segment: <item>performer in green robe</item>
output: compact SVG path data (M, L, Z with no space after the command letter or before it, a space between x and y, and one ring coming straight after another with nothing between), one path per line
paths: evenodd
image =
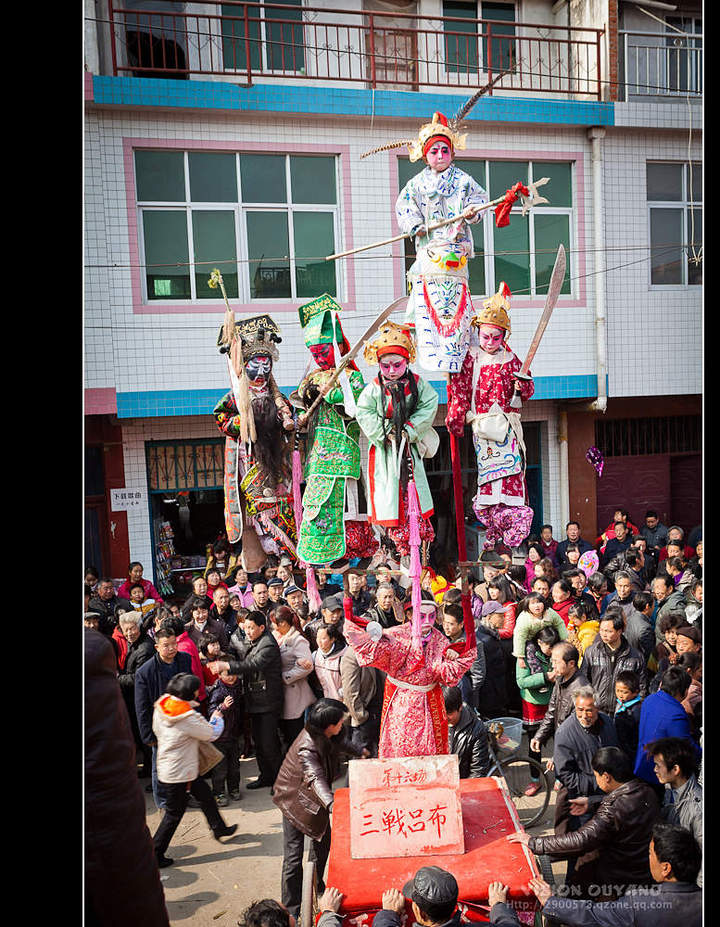
M302 515L297 552L300 560L313 565L325 565L342 558L370 557L379 545L365 514L361 514L358 487L361 471L359 438L360 429L354 418L356 401L365 387L362 374L351 361L308 419L304 412L298 421L307 427L306 454L304 471L305 487L302 499ZM306 342L319 368L304 378L291 400L308 410L336 371L333 341L343 356L350 348L343 334L338 314L341 308L327 293L298 310Z
M379 376L366 386L357 403L357 419L370 444L368 466L368 488L370 499L370 520L384 529L402 557L409 555L409 532L407 486L410 479L414 479L419 499L421 515L420 535L423 542L433 540L434 532L429 519L433 512L433 502L423 464L423 458L434 456L439 444L439 438L432 426L438 405L438 395L433 387L410 369L409 365L415 358L415 347L412 335L408 328L387 321L375 339L366 346L364 355L369 364L379 364Z

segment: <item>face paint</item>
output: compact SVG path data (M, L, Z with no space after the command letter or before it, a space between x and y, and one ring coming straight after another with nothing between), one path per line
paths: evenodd
M249 359L246 365L246 371L250 380L256 381L268 377L272 368L272 361L270 357L266 355L257 355Z
M395 381L402 377L407 368L407 360L400 355L394 354L385 354L379 361L379 365L383 378L390 381Z
M502 345L503 338L505 333L503 329L492 325L484 324L480 326L478 337L481 349L490 354L494 354L498 352Z
M429 167L436 172L442 172L452 163L452 150L450 146L447 142L438 141L429 148L426 154L426 159Z

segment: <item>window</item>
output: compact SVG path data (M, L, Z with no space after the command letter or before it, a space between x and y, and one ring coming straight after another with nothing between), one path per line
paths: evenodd
M702 285L702 262L698 259L702 250L702 166L699 162L679 163L648 162L647 167L647 196L649 208L649 218L651 253L651 285Z
M491 70L495 72L510 68L516 59L515 36L515 26L516 12L514 3L492 2L470 3L465 0L443 0L444 34L446 71L455 73L470 74ZM482 46L482 61L479 61L479 50ZM489 22L477 23L478 18Z
M549 177L551 182L538 190L551 202L534 207L521 219L521 202L512 209L510 224L503 228L495 228L493 209L485 210L483 221L471 227L476 255L468 264L470 291L473 296L495 293L503 280L515 296L545 296L559 244L563 242L567 255L567 267L561 294L571 295L574 232L573 203L573 166L572 162L508 161L482 161L458 158L454 162L458 167L475 178L488 193L490 200L497 198L518 181L526 182ZM399 190L418 172L418 165L399 157ZM414 241L406 239L406 256L408 269L414 258Z
M250 54L250 68L255 71L304 72L305 66L301 0L283 0L283 8L276 8L264 5L247 7L225 4L221 5L224 68L228 70L248 70L247 54L248 50ZM247 9L247 36L244 16Z
M667 71L668 89L672 92L679 92L698 94L702 92L702 73L703 69L702 52L702 20L694 17L675 17L667 16L666 21Z
M336 233L338 222L336 159L332 156L139 150L135 152L136 187L147 300L194 301L218 298L218 292L206 285L213 267L221 268L228 298L250 301L268 299L300 300L324 292L337 296L336 264L323 259L337 250Z

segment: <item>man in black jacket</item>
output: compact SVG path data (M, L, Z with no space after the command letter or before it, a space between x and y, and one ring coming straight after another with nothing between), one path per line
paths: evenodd
M601 555L600 560L600 570L604 572L605 568L613 558L627 550L630 546L632 541L632 535L624 521L617 521L614 525L615 537L607 541L604 551Z
M575 522L569 522L566 527L566 539L560 542L556 550L556 556L558 568L561 572L572 565L567 558L567 548L571 545L579 547L580 555L586 552L593 550L593 545L581 537L581 529L579 523Z
M117 623L115 616L115 610L119 606L128 611L132 611L132 606L128 600L120 598L116 595L112 578L103 578L98 583L95 596L90 598L87 611L96 613L100 615L99 631L110 638Z
M547 676L554 684L546 713L536 732L530 745L532 752L540 752L542 745L552 737L560 725L574 710L573 694L576 689L588 684L587 677L578 669L579 653L573 645L566 641L557 643L553 648L551 655L552 672Z
M283 689L281 656L277 642L267 627L267 619L261 611L250 611L244 620L244 629L248 647L244 658L215 661L208 664L210 671L219 674L224 669L232 675L242 675L245 680L245 709L251 720L253 741L255 745L259 774L257 779L247 784L248 789L272 787L282 762L282 753L278 730L283 704Z
M477 708L482 718L491 719L506 715L508 702L506 687L506 677L505 654L500 639L498 630L504 622L504 612L500 610L489 614L475 624L477 651L478 655L474 665L480 666L481 654L484 661L484 679L477 690L478 703Z
M633 671L638 675L640 684L639 695L644 698L648 693L646 664L642 655L629 644L624 635L625 618L620 609L610 605L600 620L598 635L583 653L583 672L594 689L597 709L613 716L616 707L615 684L618 673L625 670Z
M142 628L142 615L138 612L133 611L120 616L119 625L128 645L124 666L119 672L118 680L128 712L138 753L138 759L142 759L143 767L139 774L143 778L151 775L151 749L142 741L135 711L135 678L137 670L155 655L154 642Z
M461 690L457 687L444 688L444 702L449 728L449 752L459 755L459 778L477 778L489 776L490 761L487 731L483 722L468 705L463 702Z
M162 811L165 807L165 800L162 787L158 781L156 764L157 754L157 742L152 726L152 721L155 701L165 692L167 684L172 677L180 673L192 673L191 658L189 654L178 651L176 633L168 627L162 626L155 634L155 656L139 667L135 675L135 709L140 736L143 743L152 748L152 789L156 805Z

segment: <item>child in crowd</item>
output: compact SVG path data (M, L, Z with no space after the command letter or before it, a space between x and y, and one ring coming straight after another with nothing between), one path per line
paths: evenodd
M599 630L599 620L590 618L588 605L584 602L579 601L572 604L568 611L568 641L574 645L578 651L579 657L578 668L581 664L584 652L594 639Z
M552 648L560 639L558 628L549 625L542 628L532 637L527 640L525 647L525 659L516 663L516 680L521 696L523 726L527 733L529 744L533 739L541 722L545 716L553 687L553 673L550 660ZM528 797L535 795L540 789L540 781L531 776L531 782L525 792ZM541 752L529 749L529 755L541 763Z
M536 635L541 628L551 626L557 630L559 640L566 640L568 633L565 624L559 614L552 608L548 606L544 597L537 593L532 593L519 603L517 609L518 615L513 633L513 642L512 655L518 660L518 666L522 669L526 669L525 650L527 641Z
M640 681L636 672L629 670L622 670L617 675L615 685L616 705L614 717L615 727L620 747L633 763L635 759L638 745L638 735L642 698L639 693L640 689Z
M228 656L222 653L220 641L218 635L213 632L205 631L200 639L198 648L203 672L203 677L208 693L215 684L219 677L210 670L208 664L218 660L224 659Z
M242 682L239 676L222 671L209 697L209 711L211 715L216 708L223 713L224 725L223 733L213 743L223 754L223 759L211 771L212 789L219 807L227 806L230 799L237 801L241 799L239 762L240 754L239 740L243 730L243 719Z
M158 604L154 598L146 597L145 589L141 583L137 582L130 585L129 589L130 603L135 611L139 611L142 615L143 621L143 628L147 629L152 623L152 616L156 609Z

